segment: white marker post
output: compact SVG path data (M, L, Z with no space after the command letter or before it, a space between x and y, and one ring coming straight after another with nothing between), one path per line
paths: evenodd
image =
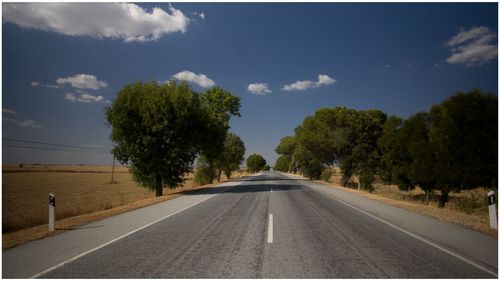
M55 202L56 204L55 194L53 193L49 193L49 231L54 231L55 229Z
M497 218L495 204L495 193L494 191L490 191L487 195L488 195L489 215L490 221L490 228L494 229L498 229L497 222Z

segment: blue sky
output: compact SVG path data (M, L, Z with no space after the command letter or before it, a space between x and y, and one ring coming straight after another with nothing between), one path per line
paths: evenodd
M104 4L23 4L3 3L2 94L3 119L2 137L101 149L112 146L109 137L111 129L105 125L104 108L125 84L139 80L146 81L155 80L188 79L194 90L201 91L212 85L219 86L242 98L241 117L231 120L231 129L244 140L248 154L260 153L273 165L277 156L274 150L281 137L293 134L294 128L321 107L345 106L357 109L380 109L390 114L406 117L430 107L456 92L477 88L498 95L497 25L498 17L497 4L431 4L344 4L340 3L294 4L253 3L247 4L174 3ZM106 153L47 151L8 147L4 141L2 161L8 163L111 164L112 156Z

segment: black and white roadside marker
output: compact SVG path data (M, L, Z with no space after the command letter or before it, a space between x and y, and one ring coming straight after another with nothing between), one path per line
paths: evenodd
M55 206L56 202L55 195L54 193L49 193L49 231L54 231L55 229Z
M488 204L489 212L490 224L490 228L494 229L498 229L497 222L496 208L495 206L496 202L495 197L495 193L494 191L490 191L487 195L488 195Z

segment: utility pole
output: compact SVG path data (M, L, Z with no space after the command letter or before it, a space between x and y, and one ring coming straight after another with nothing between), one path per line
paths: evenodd
M112 169L111 182L112 184L117 182L114 181L114 175L115 161L115 157L113 153L113 162Z

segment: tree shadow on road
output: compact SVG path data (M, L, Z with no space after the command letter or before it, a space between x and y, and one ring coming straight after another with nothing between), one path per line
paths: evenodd
M192 190L180 191L179 194L186 195L204 195L208 194L229 193L247 193L268 192L272 191L273 192L287 191L303 189L303 186L296 184L260 184L251 182L253 183L245 183L234 186L224 186L201 188L196 190Z

